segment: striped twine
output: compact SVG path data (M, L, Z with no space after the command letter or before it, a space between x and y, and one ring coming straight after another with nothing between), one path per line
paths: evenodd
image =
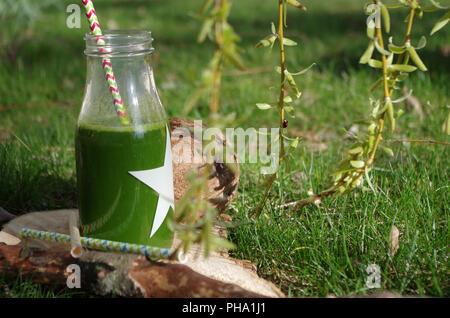
M102 61L102 66L106 74L106 80L109 86L109 89L112 95L114 105L115 105L117 115L118 115L122 124L127 125L129 124L129 120L126 113L118 88L114 75L110 59L104 58ZM92 0L81 0L86 10L86 16L87 16L92 33L97 36L96 43L101 46L105 46L105 43L100 26L93 4ZM100 47L100 52L106 52L106 50Z
M140 245L136 244L99 239L87 237L81 237L81 245L84 247L104 251L118 252L143 255L153 259L168 259L173 254L173 250L145 245ZM71 244L71 239L70 235L52 232L43 231L25 228L22 228L21 235L25 238L37 239L67 244Z

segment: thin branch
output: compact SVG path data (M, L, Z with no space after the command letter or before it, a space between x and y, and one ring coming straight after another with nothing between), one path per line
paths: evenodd
M300 206L300 208L312 203L316 203L323 197L330 196L338 192L337 186L323 191L316 195L280 206L281 208L286 207L291 207ZM365 163L365 167L369 167L372 166L378 147L383 137L382 135L385 123L385 111L378 117L378 130L372 150L369 157ZM382 58L383 80L384 100L392 97L396 77L398 76L398 72L393 72L393 83L390 87L388 83L387 64L387 57L382 53ZM415 10L411 7L407 27L405 34L404 44L409 41L415 14ZM380 24L376 25L376 37L381 48L384 49L384 45L381 22ZM403 63L404 54L400 54L396 62L399 64ZM360 178L364 172L364 169L360 169L358 172ZM374 4L378 4L380 0L373 0ZM341 180L338 185L345 183Z
M285 118L284 107L285 85L285 71L286 67L285 60L284 35L284 0L279 0L278 7L278 37L280 49L280 65L281 69L280 74L280 89L279 100L278 104L280 116L280 126L283 127L283 123ZM277 173L276 172L269 177L265 192L262 198L257 206L252 213L251 216L258 218L262 210ZM283 139L281 127L279 132L280 150L278 164L278 170L285 153L284 144Z
M385 142L408 142L427 143L438 144L443 145L450 146L450 142L446 142L433 140L425 139L387 139L389 140L385 140Z

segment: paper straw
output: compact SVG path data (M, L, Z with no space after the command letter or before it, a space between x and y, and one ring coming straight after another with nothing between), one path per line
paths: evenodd
M110 251L143 255L153 259L167 259L172 255L174 251L166 248L155 247L151 246L134 244L86 237L80 237L81 246L88 248L104 251ZM27 238L56 242L66 244L71 244L71 239L70 235L53 232L43 231L26 228L22 228L21 233L22 237Z
M73 212L70 216L69 221L69 225L71 241L71 253L72 257L77 258L81 257L82 253L81 240L80 234L78 226L78 222L77 215Z
M114 105L115 105L117 115L118 115L122 124L127 125L129 124L129 120L125 109L123 105L122 101L114 75L110 59L104 58L102 61L102 66L106 74L106 80L109 86L109 89L112 95ZM81 0L86 10L86 15L88 19L91 30L93 34L98 36L96 39L97 44L101 46L105 46L105 43L100 26L93 4L92 0ZM106 52L106 50L100 47L100 52Z

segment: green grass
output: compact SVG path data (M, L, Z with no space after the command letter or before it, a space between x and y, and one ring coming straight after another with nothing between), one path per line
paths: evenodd
M0 298L70 298L79 296L84 294L79 292L75 290L71 291L70 289L59 286L49 285L42 285L34 283L29 279L25 279L18 275L15 280L5 282L3 278L0 277Z
M229 211L237 225L230 230L230 237L237 246L233 256L254 261L260 275L278 284L285 293L298 296L311 295L317 296L371 293L365 286L367 264L378 264L382 273L382 288L413 295L449 296L449 180L450 152L448 147L428 144L391 144L396 156L392 157L379 153L371 174L377 193L358 191L351 195L323 200L320 209L313 206L297 211L276 209L277 205L305 198L310 188L317 192L327 185L329 175L341 159L349 141L344 139L343 127L348 129L355 120L365 117L368 111L368 88L377 78L376 72L357 63L367 44L362 9L364 2L355 0L305 1L309 12L289 11L286 35L299 42L299 47L286 49L289 70L303 69L315 61L318 65L297 81L304 93L296 112L296 118L289 118L289 134L308 132L298 150L292 153L275 184L260 219L252 220L247 216L263 195L262 177L256 173L258 166L243 164L238 194ZM18 51L15 64L5 55L4 46L0 49L0 206L13 213L20 214L35 210L76 207L74 132L85 83L85 64L83 35L88 29L83 16L82 29L67 29L65 25L65 6L47 12L44 21L37 22ZM152 31L156 50L153 57L156 82L169 117L181 116L185 100L195 88L202 69L210 59L213 47L209 44L198 45L195 38L201 25L187 14L200 7L200 1L129 1L125 2L96 0L96 8L104 28L144 28ZM414 73L405 83L422 105L424 116L423 120L411 109L399 119L396 131L387 138L417 138L450 141L441 131L449 99L450 65L448 55L450 27L428 38L428 44L421 54L430 71L426 73ZM277 125L277 114L259 111L254 104L275 99L278 75L269 70L246 75L224 76L221 113L236 113L241 120L238 125L244 128ZM269 32L271 23L277 17L275 1L234 1L230 22L243 39L240 44L247 67L253 70L278 64L278 54L254 48L255 43ZM21 282L15 289L6 284L14 292L0 296L57 297L56 292L30 282ZM433 24L443 13L428 13L414 25L413 44L429 32ZM393 224L402 232L398 253L393 257L388 256L388 237ZM402 40L404 11L395 10L392 19L396 44ZM209 114L205 99L188 116L197 119Z

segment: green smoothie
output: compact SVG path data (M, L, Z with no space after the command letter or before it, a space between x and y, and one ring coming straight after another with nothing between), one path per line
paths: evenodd
M171 207L163 223L150 239L150 235L158 201L158 193L148 186L131 175L129 171L139 171L157 168L164 165L166 142L166 121L159 124L138 127L107 127L92 125L79 125L76 136L76 152L78 197L82 235L109 240L163 247L170 247L173 239L173 233L168 229L167 218L173 217L173 211Z

